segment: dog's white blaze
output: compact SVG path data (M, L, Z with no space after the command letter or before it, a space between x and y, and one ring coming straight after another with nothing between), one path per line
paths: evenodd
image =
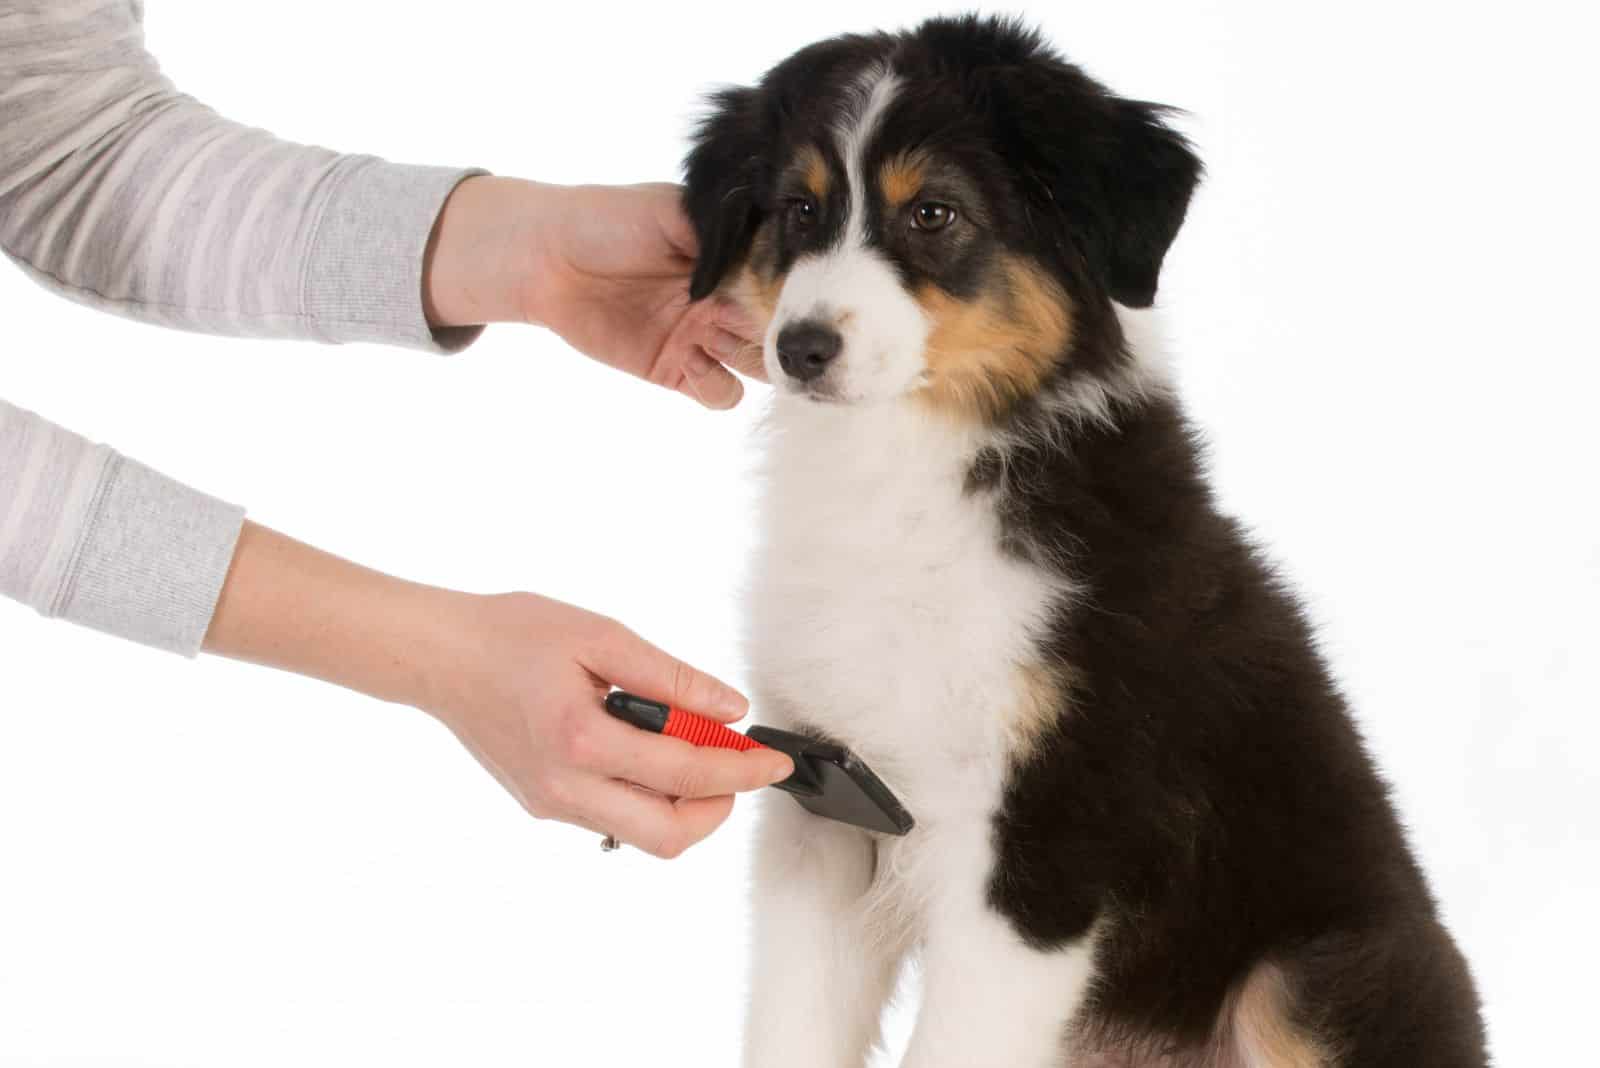
M881 67L872 67L857 83L857 92L862 102L852 121L838 131L840 155L845 164L849 195L850 213L846 228L847 244L853 243L859 246L865 245L866 189L864 159L867 147L900 85L897 75Z
M777 358L776 340L785 325L807 319L822 319L839 329L844 341L840 356L826 374L824 389L839 399L857 402L900 396L916 385L925 371L924 349L930 326L920 306L905 289L897 273L884 257L867 246L868 183L864 164L865 151L900 83L894 73L875 65L858 81L853 96L856 102L837 131L840 152L845 163L848 205L839 243L824 252L799 258L788 274L765 340L764 355L770 379L781 385L787 382Z
M1001 552L992 502L963 491L968 464L984 439L903 400L868 406L821 405L779 394L772 413L762 532L751 588L748 646L759 718L786 727L798 720L841 738L868 762L911 810L919 825L906 839L879 839L875 857L861 834L802 814L789 798L773 797L763 820L757 872L756 959L746 1066L861 1063L899 959L907 946L922 944L924 1006L906 1063L916 1068L959 1068L988 1063L1038 1068L1059 1063L1061 1036L1091 977L1089 939L1049 954L1029 949L985 900L994 862L991 818L1001 800L1021 665L1028 660L1051 608L1073 592L1061 580Z

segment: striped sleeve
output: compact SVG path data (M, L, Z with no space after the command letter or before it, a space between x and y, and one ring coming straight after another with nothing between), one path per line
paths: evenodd
M138 463L0 400L0 592L43 613L187 656L198 654L229 567L244 510L190 489Z
M476 329L431 330L422 309L422 268L427 239L446 197L471 170L410 167L288 143L226 120L172 88L144 48L140 0L0 0L0 248L37 282L83 304L153 323L227 335L379 342L447 352L470 343ZM244 512L0 400L0 593L57 617L190 656L201 648L233 551Z
M173 88L144 47L140 4L134 0L0 0L0 247L38 282L84 304L157 324L226 335L388 343L441 351L459 349L476 337L476 328L431 329L422 310L424 247L446 197L471 170L406 166L281 141L266 132L230 122Z

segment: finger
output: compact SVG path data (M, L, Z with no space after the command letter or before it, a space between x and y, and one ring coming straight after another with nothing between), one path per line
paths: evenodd
M743 375L765 381L767 377L763 360L762 346L719 327L712 326L707 328L703 346L711 356Z
M762 325L731 300L717 298L713 298L710 313L711 323L753 344L759 344L764 331Z
M724 410L735 407L743 397L743 386L734 375L697 347L685 358L682 369L683 375L679 390L709 409Z
M711 354L743 375L766 381L768 376L764 365L762 338L765 329L732 301L718 299L711 302L706 314L706 325L701 334L701 343Z
M726 722L742 718L748 710L748 702L744 696L725 683L675 658L643 639L621 624L611 624L579 654L580 664L602 680L646 698L667 703Z
M568 820L598 833L607 834L657 857L672 859L706 837L726 820L734 805L731 797L684 799L676 801L611 780L596 779L579 793L572 815Z
M700 748L680 739L656 734L626 724L603 713L597 713L600 722L595 723L593 741L597 752L603 754L605 766L588 769L674 797L699 798L725 796L760 789L789 777L795 769L789 756L772 749L759 749L743 752L714 748Z
M726 363L737 355L740 349L748 343L741 337L716 325L707 325L702 332L701 344L708 354L720 361Z

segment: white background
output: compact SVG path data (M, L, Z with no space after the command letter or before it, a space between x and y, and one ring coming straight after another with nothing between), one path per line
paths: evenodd
M1117 2L1031 5L1055 42L1122 93L1181 105L1210 172L1170 261L1162 292L1186 395L1211 439L1217 483L1302 588L1481 986L1500 1064L1572 1064L1592 1057L1592 963L1596 954L1600 547L1596 478L1594 79L1589 34L1549 5L1343 4L1312 17L1305 5ZM592 835L531 821L425 716L291 677L220 661L187 662L41 620L10 603L0 608L0 1063L11 1065L734 1065L742 1013L747 805L725 831L673 864L600 852ZM534 589L614 614L696 664L739 681L737 588L751 532L747 437L762 390L736 414L713 414L592 365L534 329L498 328L462 357L214 340L119 322L52 298L0 269L0 393L250 509L257 519L385 570L474 590ZM797 46L843 30L901 26L930 10L910 3L573 4L150 0L149 41L177 83L232 116L292 137L412 162L467 164L554 181L629 181L674 177L699 94L715 83L749 80Z

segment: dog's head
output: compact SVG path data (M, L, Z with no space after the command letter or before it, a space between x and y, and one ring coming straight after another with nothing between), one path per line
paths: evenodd
M1201 167L1184 140L1163 123L1161 107L1117 98L1014 21L969 17L933 20L904 35L845 36L808 47L777 66L756 86L719 92L686 163L686 205L702 244L690 291L696 300L722 290L765 322L764 362L778 388L821 401L856 403L916 395L951 411L991 420L1063 375L1105 375L1123 351L1111 301L1140 308L1152 303L1163 258L1180 226Z

